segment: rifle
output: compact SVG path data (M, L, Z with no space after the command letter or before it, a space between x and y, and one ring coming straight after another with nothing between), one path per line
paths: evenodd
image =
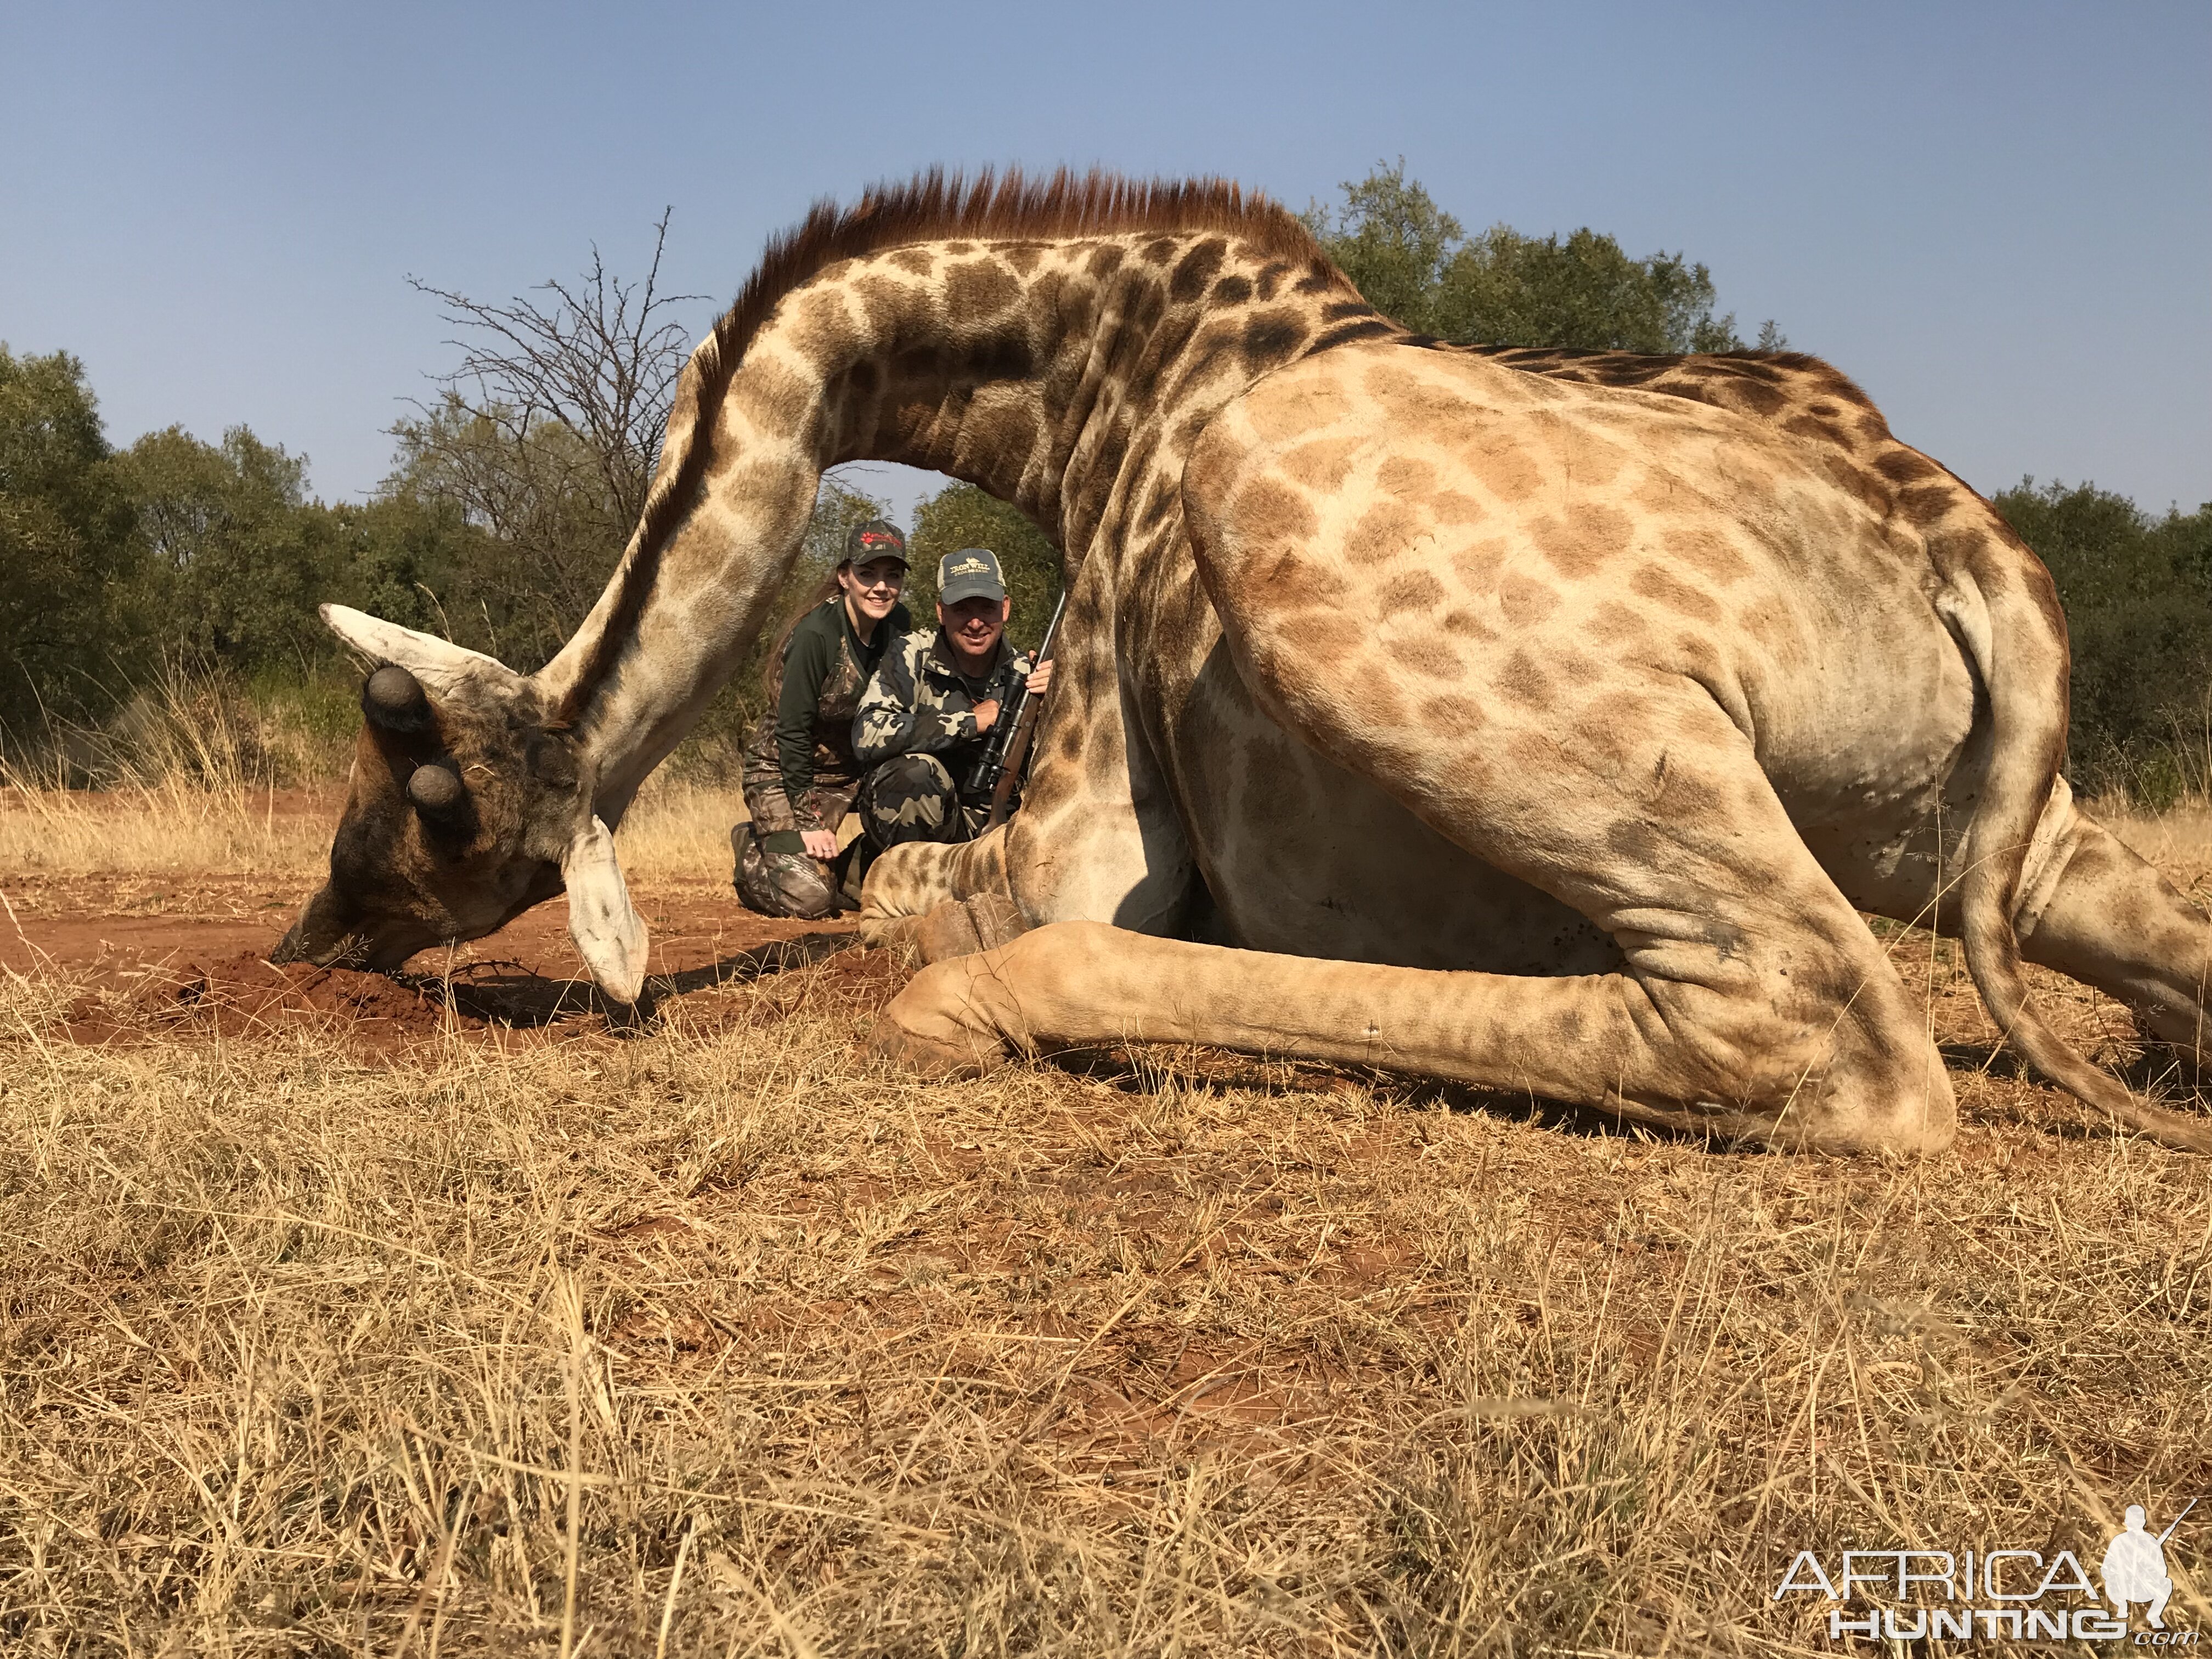
M1028 693L1024 678L1015 683L1000 710L985 748L969 778L969 795L990 789L990 806L985 830L1000 825L1009 815L1012 797L1019 782L1044 699ZM1067 600L1063 588L1033 662L1032 672L1050 659Z
M2184 1509L2158 1537L2157 1541L2162 1546L2172 1535L2181 1522L2199 1500L2192 1498Z

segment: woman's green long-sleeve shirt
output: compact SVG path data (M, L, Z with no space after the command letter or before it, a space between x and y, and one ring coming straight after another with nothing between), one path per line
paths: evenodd
M852 724L861 693L890 641L908 631L912 619L902 605L876 625L872 640L864 644L852 626L842 593L815 608L797 625L788 641L774 726L777 757L786 797L797 806L824 771L838 774L836 782L856 781L860 769L854 754Z

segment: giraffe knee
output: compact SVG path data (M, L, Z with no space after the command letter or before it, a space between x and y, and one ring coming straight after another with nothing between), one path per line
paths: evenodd
M1012 899L1001 894L987 892L938 904L922 921L914 940L922 963L933 963L962 956L978 954L1012 942L1032 926Z
M1956 1103L1943 1061L1900 983L1885 968L1833 976L1830 989L1796 987L1685 997L1678 988L1653 1000L1672 1036L1674 1083L1680 1098L1736 1120L1768 1125L1756 1138L1781 1146L1844 1152L1927 1153L1942 1150L1956 1137Z

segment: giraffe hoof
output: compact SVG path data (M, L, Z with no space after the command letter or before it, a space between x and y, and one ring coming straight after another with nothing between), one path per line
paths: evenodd
M945 1029L926 1034L902 1018L898 1004L908 995L902 993L876 1021L866 1044L874 1057L914 1074L939 1081L978 1078L999 1067L1011 1056L1004 1046L994 1039L939 1019L928 1019L928 1024Z
M986 1074L995 1062L987 1063L967 1050L924 1037L906 1030L887 1016L878 1020L866 1045L872 1056L911 1074L933 1080L950 1081L978 1078Z

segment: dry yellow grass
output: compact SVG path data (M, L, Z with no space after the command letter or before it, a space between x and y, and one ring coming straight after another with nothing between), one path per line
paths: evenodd
M2162 1520L2212 1483L2212 1176L2203 1161L2119 1138L1985 1053L1989 1036L1949 946L1905 933L1894 946L1953 1050L1968 1123L1956 1154L1912 1166L1717 1153L1371 1077L1206 1054L1147 1051L933 1085L873 1066L855 1043L896 975L856 955L677 1000L651 1030L543 1045L458 1036L390 1061L354 1059L337 1033L86 1049L60 1039L75 984L15 979L0 998L0 1650L28 1653L713 1655L1786 1653L1829 1650L1822 1603L1769 1594L1798 1549L2071 1547L2091 1560L2131 1501ZM2168 1623L2203 1625L2212 1528L2192 1519L2169 1548L2180 1585ZM2048 985L2054 1018L2111 1059L2125 1032L2109 1004ZM728 822L702 800L671 807L658 858L686 859ZM2179 831L2167 855L2185 882L2212 871L2204 842Z
M151 874L289 875L311 883L325 868L343 791L342 785L311 793L238 786L209 788L174 774L155 781L99 792L0 787L0 870L21 875ZM745 816L742 796L733 788L655 777L647 787L622 826L618 839L626 869L642 878L687 878L726 872L730 862L729 829Z

